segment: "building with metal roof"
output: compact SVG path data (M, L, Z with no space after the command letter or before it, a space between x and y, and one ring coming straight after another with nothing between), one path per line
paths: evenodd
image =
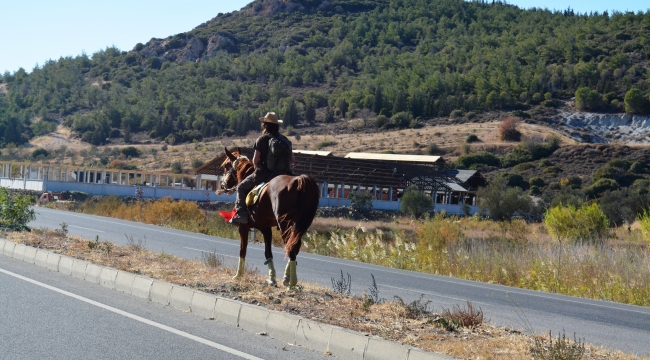
M476 192L478 188L485 185L485 180L476 170L443 170L439 168L445 163L442 157L386 154L369 154L374 156L362 157L365 153L352 153L345 157L332 156L330 152L319 152L294 150L295 161L293 173L313 176L321 188L321 196L327 198L346 199L350 192L361 191L372 193L377 200L397 201L408 186L415 185L422 191L432 196L437 204L476 204ZM226 159L225 152L201 167L194 170L198 177L197 182L210 178L216 181L225 172L221 165ZM252 148L239 148L229 149L252 158L253 154ZM215 190L219 184L214 184Z

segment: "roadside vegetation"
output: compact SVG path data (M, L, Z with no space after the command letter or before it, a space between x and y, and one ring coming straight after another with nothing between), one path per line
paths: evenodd
M332 277L332 287L328 288L300 282L297 290L267 286L264 276L255 269L246 269L246 276L241 280L232 280L235 262L227 260L215 252L203 253L199 259L190 260L163 253L155 253L146 249L146 239L127 238L127 246L119 246L100 239L89 240L67 235L66 225L61 223L61 229L51 230L35 229L31 232L13 232L2 234L9 240L141 275L165 281L279 311L285 311L317 321L343 327L407 344L427 350L441 352L458 358L467 359L483 358L496 359L507 353L509 359L568 359L557 355L572 354L571 359L610 359L633 360L639 357L618 352L613 352L586 344L584 338L571 341L565 337L554 339L549 335L526 335L516 329L492 327L484 318L482 310L471 303L458 304L449 309L441 308L423 299L407 302L400 298L383 299L373 275L371 285L362 296L349 296L349 290L357 279L342 273Z
M415 221L406 215L397 218L392 222L379 223L370 229L357 222L349 222L343 227L338 218L317 218L312 228L303 239L303 251L392 267L530 289L645 306L650 306L650 243L648 214L639 214L639 221L627 227L613 227L597 202L578 206L559 204L548 209L543 223L527 222L522 219L505 218L498 221L483 219L479 217L447 217L440 214ZM66 206L70 210L165 226L233 239L238 239L237 229L226 222L214 212L201 210L196 202L166 200L125 202L117 197L89 198L80 204L70 203ZM281 245L280 235L274 231L274 244ZM522 200L515 197L512 201L516 204ZM258 233L256 241L262 241Z

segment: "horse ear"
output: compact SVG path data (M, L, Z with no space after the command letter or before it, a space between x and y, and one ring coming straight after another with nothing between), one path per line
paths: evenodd
M224 148L226 156L230 159L231 162L233 162L237 159L236 158L225 146Z

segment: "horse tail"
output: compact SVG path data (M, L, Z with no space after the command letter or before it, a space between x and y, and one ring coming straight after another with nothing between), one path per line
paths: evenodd
M288 257L293 248L301 239L311 225L316 215L320 196L320 192L315 179L307 175L300 175L297 179L298 185L297 187L298 193L294 215L293 222L289 228L290 232L288 239L285 246L285 250Z

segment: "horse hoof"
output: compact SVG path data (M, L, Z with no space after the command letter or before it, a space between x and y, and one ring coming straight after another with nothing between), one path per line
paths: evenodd
M277 287L277 282L278 281L274 280L267 279L267 284L270 286Z
M283 278L283 285L285 286L289 286L290 281L290 277L286 276L284 277Z

